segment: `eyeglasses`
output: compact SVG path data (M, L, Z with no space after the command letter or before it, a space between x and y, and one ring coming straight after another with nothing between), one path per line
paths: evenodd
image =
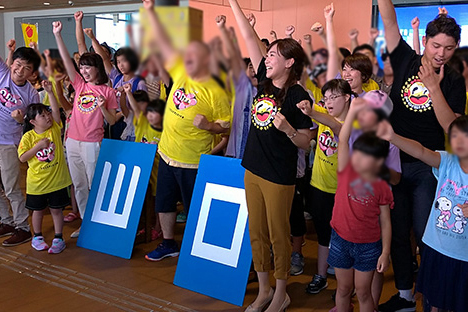
M342 94L340 95L332 95L329 97L324 97L322 98L323 102L332 101L336 100L338 98L343 96Z

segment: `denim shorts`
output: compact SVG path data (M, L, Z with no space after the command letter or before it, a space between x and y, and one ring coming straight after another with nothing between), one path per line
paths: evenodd
M353 268L362 272L367 272L376 270L379 257L381 256L382 250L382 244L381 240L373 243L352 243L342 238L332 229L328 260L327 261L330 266L341 269L349 269Z

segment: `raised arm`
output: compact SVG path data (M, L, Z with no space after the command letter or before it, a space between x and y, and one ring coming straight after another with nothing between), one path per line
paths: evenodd
M6 64L9 68L13 63L13 54L16 49L16 41L13 39L12 39L7 42L8 54L6 62Z
M154 10L154 0L143 0L143 5L146 10L151 27L152 33L154 34L154 38L160 50L163 59L166 64L171 63L177 57L178 53L174 47L167 33L159 19L156 14Z
M62 27L62 25L60 21L55 21L57 22L53 22L53 31L57 44L59 52L64 64L66 70L71 81L74 82L76 77L76 72L72 59L71 59L67 48L65 44L61 35Z
M132 88L131 84L124 84L123 87L124 91L132 109L134 113L135 118L139 118L141 111L138 104L135 99L132 93Z
M29 45L29 47L33 49L39 57L41 61L40 65L40 69L44 74L48 76L46 66L46 61L39 50L36 42L30 42Z
M169 74L164 67L159 55L155 54L152 54L151 59L154 63L158 72L158 75L156 76L159 76L163 82L165 86L169 87L171 78Z
M98 55L100 55L103 61L106 72L109 75L114 67L109 57L104 48L104 47L101 46L99 42L96 38L91 28L86 28L85 30L84 28L84 33L91 39L93 48Z
M265 45L261 40L257 33L256 32L255 28L256 22L256 18L254 14L252 13L250 13L246 15L246 17L249 22L249 23L254 31L255 34L257 38L257 44L259 47L262 53L262 55L266 56L266 49Z
M48 77L52 76L53 75L55 70L52 59L50 56L50 51L51 50L47 49L43 51L44 57L45 55L46 64L44 74Z
M420 43L419 36L419 29L420 21L418 17L416 17L411 21L411 25L413 30L413 48L418 55L421 55Z
M71 103L65 98L63 91L63 80L60 80L56 79L56 91L59 102L64 110L67 111L71 111L73 107Z
M324 12L325 17L326 21L327 32L326 36L327 40L327 45L329 53L327 71L327 81L334 79L339 72L340 74L340 64L342 57L337 45L335 35L334 28L333 19L335 12L333 3L325 7Z
M368 42L370 46L375 47L375 43L377 38L378 38L379 34L379 30L376 28L371 28L369 32L369 42Z
M313 69L313 58L312 54L313 52L312 39L310 34L307 34L303 36L304 48L305 51L310 64L310 68Z
M241 69L240 57L231 37L226 28L226 18L224 15L216 16L216 23L220 31L221 35L221 39L228 53L230 66L232 74L236 81L239 78L242 68Z
M293 39L293 35L295 31L295 27L292 25L290 25L286 27L285 32L286 38L288 38Z
M256 33L245 16L237 1L238 0L229 0L229 2L243 37L247 46L252 63L254 67L255 71L257 71L262 60L264 56L260 48L258 43L259 39Z
M320 22L317 22L313 24L311 28L311 31L317 34L322 40L326 48L327 47L328 49L326 34L325 30L323 26Z
M349 35L350 40L351 44L351 52L354 51L355 48L359 46L358 38L359 34L359 31L355 28L354 28L350 30Z
M79 55L81 55L87 52L88 52L88 50L85 41L82 22L84 15L82 11L78 11L74 13L75 23L75 31L76 39L78 47Z
M297 106L302 112L304 114L308 116L312 119L324 125L328 126L332 130L335 135L339 135L340 132L342 127L342 124L333 117L331 115L324 113L316 111L311 105L309 101L305 100L297 104Z
M410 139L395 134L392 127L388 121L383 121L379 124L377 132L377 136L384 140L386 140L398 147L402 151L408 154L413 157L422 161L430 166L438 169L441 161L440 154L426 148L420 143Z
M355 121L358 112L368 105L365 100L361 98L355 98L352 102L348 113L346 117L342 128L339 134L338 151L338 172L343 171L346 167L349 161L350 157L349 144L349 140L352 130L354 121Z
M44 89L47 93L49 98L51 111L52 111L52 116L54 120L57 124L60 124L61 122L60 110L59 105L53 91L51 82L47 80L42 80L42 85Z
M401 37L397 21L395 9L393 5L392 0L378 0L378 6L379 10L384 26L385 37L387 46L387 51L391 54L398 45Z

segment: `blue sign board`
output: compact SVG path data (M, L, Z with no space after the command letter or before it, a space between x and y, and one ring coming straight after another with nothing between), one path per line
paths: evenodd
M83 220L77 245L81 247L124 258L130 259L142 209L154 161L157 145L105 139L102 143L88 200L85 215Z
M248 226L248 214L245 196L244 183L244 176L245 170L238 159L206 155L202 155L185 230L175 277L174 284L181 287L227 302L240 306L243 304L252 258Z

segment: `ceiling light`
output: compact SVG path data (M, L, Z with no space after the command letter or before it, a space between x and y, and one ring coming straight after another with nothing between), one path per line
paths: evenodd
M0 5L0 9L4 9L5 7L6 6Z
M43 3L45 6L49 6L51 4L49 2L45 2Z

